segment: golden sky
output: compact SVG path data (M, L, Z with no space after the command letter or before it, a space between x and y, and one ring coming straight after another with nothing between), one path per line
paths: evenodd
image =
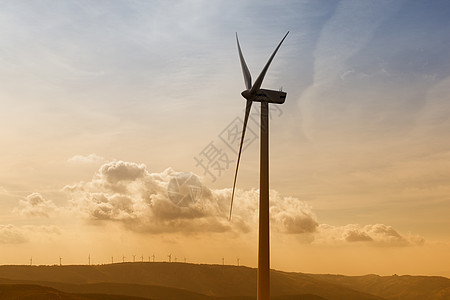
M450 65L449 4L444 1L396 1L392 3L355 1L245 1L96 1L66 1L58 2L4 1L0 13L0 138L0 242L2 249L0 264L27 264L32 255L34 264L58 264L60 255L66 264L85 264L89 254L94 263L127 260L155 255L155 260L167 260L169 255L195 263L220 263L256 265L257 213L259 173L258 104L254 104L242 158L232 221L227 220L239 133L245 103L239 94L244 88L234 34L239 33L242 50L254 79L286 31L291 30L270 68L262 87L287 91L286 104L272 108L270 130L272 267L287 271L352 274L417 274L450 276L450 199L450 145L448 134L450 127Z

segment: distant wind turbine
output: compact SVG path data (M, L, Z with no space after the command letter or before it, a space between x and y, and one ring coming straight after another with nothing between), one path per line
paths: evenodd
M123 254L122 259L123 264L125 262L125 258L126 258Z
M152 261L155 262L155 255L153 253L152 257Z
M62 263L62 257L59 257L59 264L61 267Z
M270 247L269 234L269 136L269 119L268 117L269 103L284 104L287 93L280 91L261 89L261 86L267 71L273 59L284 40L289 33L288 31L276 48L253 85L250 72L247 66L241 50L237 34L236 35L237 45L246 88L241 94L246 100L246 106L241 139L239 149L232 191L229 218L231 219L232 208L240 159L247 125L251 107L253 102L261 102L260 146L260 190L259 213L259 234L258 245L257 300L270 300L270 260L269 251Z
M89 253L88 260L88 264L90 267L91 263L91 257Z
M30 258L30 266L32 266L33 262L33 258L31 256Z
M168 256L168 261L171 262L171 259L172 255L170 253Z
M135 260L136 255L132 255L133 257L133 262L134 264Z

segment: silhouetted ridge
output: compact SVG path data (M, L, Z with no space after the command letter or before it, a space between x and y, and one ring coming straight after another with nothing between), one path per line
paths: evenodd
M103 265L79 266L0 266L0 283L6 284L10 283L34 284L54 288L60 291L73 295L77 293L90 294L109 294L145 297L155 299L220 299L224 300L255 299L256 291L256 269L245 267L214 265L202 265L182 263L159 263L123 263ZM417 300L422 299L450 299L450 279L442 277L410 276L381 276L373 275L359 276L321 275L287 272L271 270L271 287L272 299L284 300L295 299L340 299L344 300L387 299Z
M117 295L99 294L72 294L60 291L53 288L43 286L26 284L0 284L0 299L5 300L75 300L138 300L151 299L147 298Z

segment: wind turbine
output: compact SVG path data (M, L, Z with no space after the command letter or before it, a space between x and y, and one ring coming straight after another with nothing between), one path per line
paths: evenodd
M259 219L258 258L257 285L257 300L270 300L270 257L269 252L270 248L269 233L269 129L269 119L268 117L269 103L280 104L284 104L287 93L280 91L261 89L262 82L273 59L284 40L289 33L288 31L276 48L253 85L250 72L247 66L241 50L237 34L236 38L242 71L246 88L241 94L246 100L246 104L244 120L235 173L231 199L229 219L231 219L232 208L239 165L246 129L251 108L253 102L261 102L260 146L260 184Z

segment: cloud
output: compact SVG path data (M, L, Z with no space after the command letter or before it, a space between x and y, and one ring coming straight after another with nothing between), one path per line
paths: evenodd
M271 196L272 200L271 210L270 208L271 219L274 225L282 232L294 234L311 233L315 232L319 224L318 224L315 214L313 214L311 207L304 202L292 197L282 197L274 191Z
M182 180L187 174L191 177L196 177L194 174L177 172L169 168L160 173L150 173L144 164L120 161L112 161L101 166L90 182L64 187L72 196L72 204L88 219L96 221L111 221L120 222L131 230L157 233L179 231L188 232L201 231L226 231L230 226L226 220L222 203L214 202L211 192L197 180L197 186L190 185ZM177 197L169 197L168 189L170 181L180 179L180 191L173 190L171 194L179 192L185 193L192 198L189 205L178 205L175 201ZM193 194L194 192L200 189L201 193Z
M52 225L25 225L21 227L24 231L36 234L37 233L43 235L59 235L63 232L62 231L58 226Z
M347 230L344 234L345 241L351 242L368 241L373 241L373 239L365 232L357 228L353 229L351 229Z
M374 239L378 244L383 245L405 246L414 245L423 245L425 242L424 238L416 235L410 235L404 236L399 233L391 226L386 225L382 224L376 224L374 225L368 225L364 226L364 231Z
M231 189L222 189L212 190L202 184L196 174L178 172L169 168L160 173L150 173L145 165L132 162L112 161L101 166L90 182L83 182L63 188L71 195L71 201L73 208L79 211L86 218L92 221L112 221L122 223L126 228L136 231L156 233L169 232L222 232L245 233L256 227L257 221L258 199L258 190L254 189L247 191L237 190L236 199L231 222L228 218ZM271 201L270 206L273 228L281 232L297 234L314 232L318 225L316 218L309 206L297 199L290 197L283 197L275 191L271 191Z
M103 157L93 153L90 154L86 156L82 155L76 155L72 157L67 160L69 163L76 164L93 164L102 162L104 159Z
M364 243L375 246L406 246L423 245L425 241L423 237L411 235L402 235L391 226L383 224L378 224L361 226L356 224L350 224L343 226L333 226L325 224L321 224L318 230L318 234L314 243L324 244L355 243Z
M25 198L25 200L20 200L18 206L13 211L17 213L24 216L49 217L51 213L57 210L57 208L54 203L50 200L46 200L41 194L37 193L32 193Z
M417 118L422 115L428 91L449 75L449 36L441 34L442 22L448 22L439 6L430 7L424 3L419 3L404 5L403 1L383 2L347 1L339 1L331 17L323 25L314 53L314 82L299 98L302 115L303 128L307 137L316 142L338 142L344 140L347 147L349 142L366 145L365 141L383 139L395 143L417 126ZM427 20L420 26L415 26L413 20ZM383 145L387 143L377 143Z
M19 244L27 242L28 240L21 229L17 227L10 224L8 225L0 225L0 244Z
M61 234L61 230L59 227L52 225L31 225L17 226L9 224L5 225L0 224L0 244L20 244L29 242L33 240L41 241L52 236Z
M71 197L71 209L94 224L102 222L114 222L122 224L127 229L138 232L159 233L179 232L194 234L225 232L236 234L244 234L257 229L259 189L237 190L232 213L232 220L228 221L231 189L208 189L195 174L179 172L169 168L159 173L150 173L145 164L121 161L112 161L102 165L89 182L80 182L63 188ZM405 246L420 245L425 242L421 236L402 235L391 226L382 224L368 225L349 224L344 226L335 226L319 223L310 205L296 198L283 196L275 190L270 190L270 214L272 230L281 234L295 235L301 240L317 244L346 244L357 243L373 246Z
M143 164L132 163L130 162L117 161L105 164L101 167L99 171L99 175L100 179L103 179L110 184L116 184L120 182L128 182L137 180L143 178L146 173L146 166Z

